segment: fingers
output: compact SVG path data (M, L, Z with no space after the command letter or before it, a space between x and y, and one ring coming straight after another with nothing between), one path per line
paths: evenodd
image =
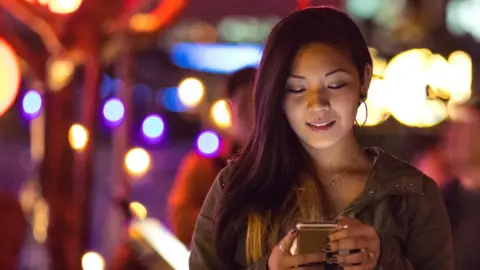
M290 232L286 234L282 240L280 240L279 245L278 243L277 248L281 250L283 252L287 252L289 253L292 246L296 237L297 231L295 230L291 230Z
M319 263L324 262L328 259L325 253L308 253L306 254L300 254L291 256L287 258L286 257L286 262L289 267L293 267L301 265L304 265L312 263Z
M343 227L343 229L336 230L329 235L329 241L332 242L341 240L349 238L355 238L361 236L367 238L375 237L377 236L376 232L374 228L370 226L360 222L360 221L349 218L342 218L339 222Z
M330 262L335 263L336 263L343 266L344 265L348 266L349 265L363 264L367 262L369 258L366 252L361 251L355 253L342 255L338 254L333 256L329 259Z
M364 237L354 237L356 238L352 238L342 239L337 241L333 241L328 244L324 249L328 252L336 252L340 250L353 250L366 248L369 245Z

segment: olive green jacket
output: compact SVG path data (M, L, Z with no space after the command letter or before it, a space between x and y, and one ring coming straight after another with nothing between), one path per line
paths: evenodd
M435 182L410 165L388 154L377 148L371 148L370 151L377 157L371 176L362 192L342 214L354 217L373 226L379 235L381 243L381 251L379 261L376 269L395 270L449 270L454 269L451 230L448 215L441 194ZM212 186L200 212L192 240L191 254L189 263L190 270L211 269L223 270L227 268L216 255L213 236L214 209L222 193L222 183L228 180L234 165L229 165L220 172ZM266 270L268 258L264 258L248 266L245 259L245 240L239 235L240 240L235 257L239 264L250 270Z

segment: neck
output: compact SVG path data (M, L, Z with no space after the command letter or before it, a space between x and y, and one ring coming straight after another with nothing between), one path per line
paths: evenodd
M352 132L346 136L340 141L328 148L322 149L314 149L307 146L306 149L313 159L315 165L321 177L338 173L340 173L346 170L354 170L365 167L369 163L369 159L356 140Z

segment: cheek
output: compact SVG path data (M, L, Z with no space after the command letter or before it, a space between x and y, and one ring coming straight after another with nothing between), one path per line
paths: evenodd
M289 123L292 127L303 121L303 107L298 100L295 100L287 98L284 103L284 111L287 119Z
M345 118L349 120L347 121L353 120L351 121L355 120L359 106L358 102L358 98L357 98L353 96L348 96L344 98L337 101L336 104L335 109L336 107L336 112L341 115L342 118Z

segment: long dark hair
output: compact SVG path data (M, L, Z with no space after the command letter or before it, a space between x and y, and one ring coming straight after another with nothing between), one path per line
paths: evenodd
M373 63L366 43L358 27L345 13L329 7L314 7L293 12L278 23L274 28L267 39L259 69L256 75L254 90L254 112L252 122L252 132L239 157L234 161L231 176L226 180L215 221L215 243L218 256L233 268L236 268L234 256L241 233L247 229L246 244L248 261L254 261L268 252L267 240L271 241L266 234L273 228L277 230L279 221L275 221L286 201L292 200L292 191L302 186L299 175L306 172L315 177L316 173L310 163L310 159L299 140L287 121L283 108L286 81L290 73L290 69L296 53L305 44L315 42L326 43L344 51L358 69L359 76L362 77L366 66Z

